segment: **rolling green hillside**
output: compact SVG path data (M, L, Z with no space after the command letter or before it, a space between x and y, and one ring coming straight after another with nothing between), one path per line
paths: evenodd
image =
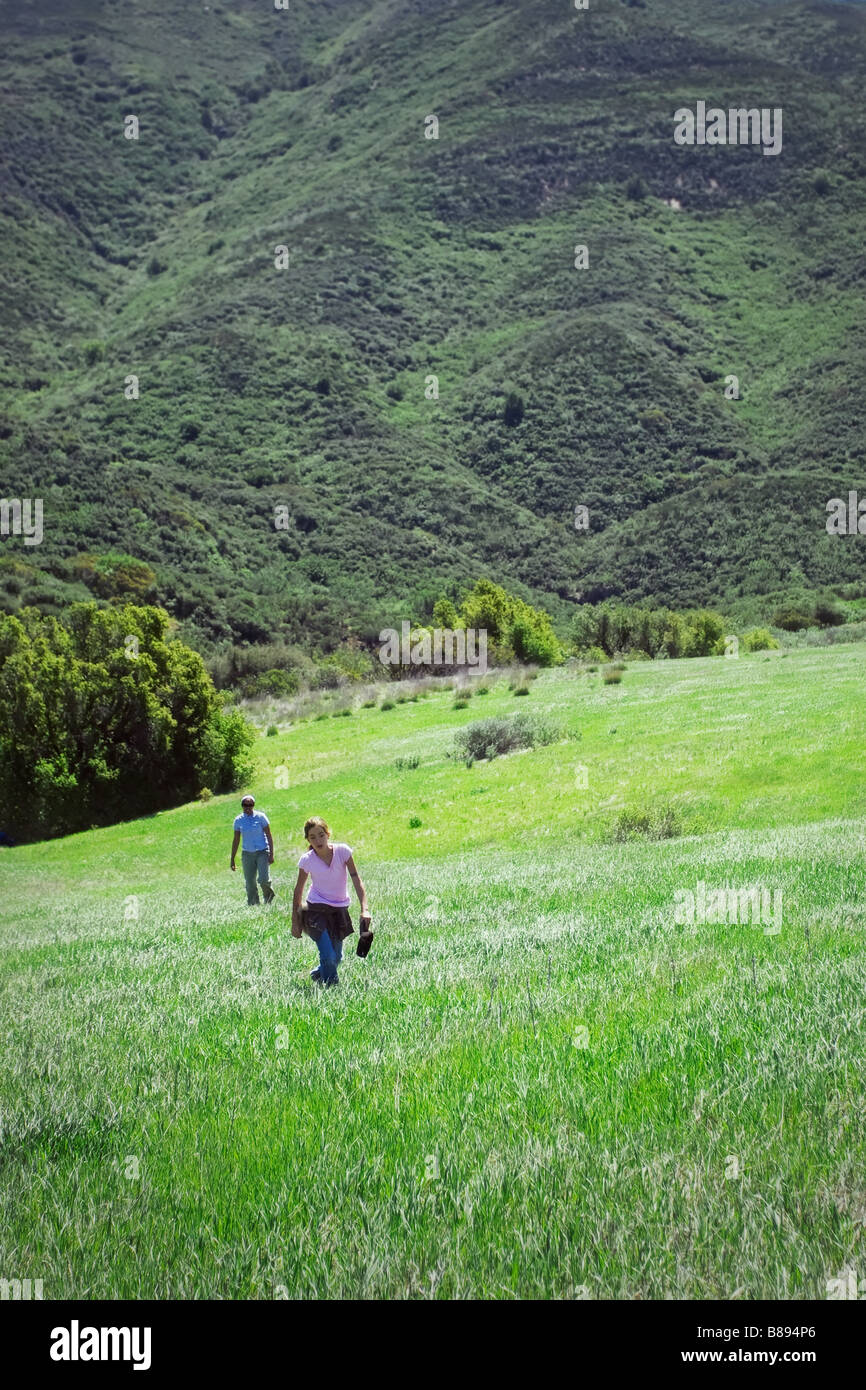
M575 597L648 596L679 606L715 603L759 617L780 596L863 581L863 538L826 535L825 502L865 483L866 272L862 241L866 176L866 11L861 5L685 0L499 3L494 0L296 0L283 12L260 0L206 5L173 1L0 3L3 274L0 278L0 495L44 498L44 541L1 540L0 568L7 609L31 601L53 612L74 597L130 591L99 576L99 555L136 557L135 591L164 603L198 647L282 638L323 646L419 615L438 592L486 573L566 620ZM675 145L673 111L697 102L784 109L783 150ZM520 422L504 422L510 391L525 402ZM589 531L574 530L575 504L589 507ZM574 268L576 245L589 247L589 269ZM728 375L739 377L740 400L724 398ZM123 138L128 115L139 119L138 140ZM424 138L428 115L439 117L438 139ZM288 268L275 268L275 247L288 247ZM287 507L288 529L274 529L278 506ZM138 377L139 399L123 394L129 377Z
M501 681L457 710L450 692L288 727L258 741L254 790L275 831L277 905L250 909L228 863L236 796L42 844L0 851L0 1000L4 1020L0 1150L0 1261L21 1278L43 1279L47 1298L525 1298L822 1299L841 1271L861 1265L864 1218L864 906L863 645L726 659L635 663L613 687L597 673L544 672L521 700ZM366 961L347 944L338 989L318 994L308 977L315 949L290 937L287 913L306 816L318 812L352 848L370 897L377 937ZM561 742L468 767L448 755L467 722L519 708L561 724ZM676 902L703 882L710 889L758 887L779 898L781 921L677 922ZM665 840L617 838L623 815L667 805L683 832Z

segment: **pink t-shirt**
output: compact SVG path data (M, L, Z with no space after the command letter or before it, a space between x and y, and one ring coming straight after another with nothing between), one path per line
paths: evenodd
M306 902L324 904L337 907L348 907L350 900L348 895L346 863L352 855L352 850L346 843L332 843L333 855L330 867L317 854L312 848L299 859L299 868L304 870L311 876L312 884Z

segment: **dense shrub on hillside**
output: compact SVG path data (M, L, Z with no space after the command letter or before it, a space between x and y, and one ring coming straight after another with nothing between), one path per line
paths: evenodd
M535 608L487 579L480 579L464 598L459 611L461 624L468 628L487 631L489 641L503 648L519 660L545 666L554 665L563 660L564 653L554 631L550 617L543 609Z
M210 656L207 662L208 670L217 688L233 687L246 696L258 693L258 679L262 677L273 679L273 672L281 672L292 685L296 680L298 687L312 683L316 669L315 661L298 647L279 642L242 645L228 644ZM264 681L261 688L267 693L277 693L268 691L268 681Z
M542 666L550 666L562 660L562 649L550 623L548 616L539 610L531 610L532 616L521 614L514 618L509 633L509 641L515 656L519 661L535 663Z
M529 748L554 742L562 736L560 730L528 715L519 714L509 717L493 717L475 722L459 732L456 737L456 746L460 756L468 760L489 759L523 748Z
M684 834L679 813L674 806L667 805L645 808L624 810L619 813L611 831L611 837L616 843L641 838L657 840L677 837Z
M434 603L432 619L434 627L451 630L455 630L460 623L460 617L454 604L448 597L443 595Z
M605 657L621 653L642 652L651 657L662 656L672 657L701 656L721 653L730 629L724 618L711 610L693 610L680 613L666 608L652 608L605 602L597 605L584 604L578 607L572 620L571 635L576 653L598 660L600 651Z
M812 615L804 610L792 605L786 605L775 613L773 617L773 625L785 631L797 631L805 629L813 625L814 619Z
M249 774L246 753L255 735L237 711L225 711L199 655L168 636L169 616L159 608L129 605L106 608L87 603L72 605L62 622L28 607L15 616L0 617L0 825L17 840L43 838L126 819L192 799L206 786L216 792L232 790Z
M725 635L730 629L725 619L713 611L701 609L686 615L687 640L683 651L683 656L704 656L720 653L724 648Z
M266 695L278 698L287 698L298 693L300 687L298 673L291 670L287 671L275 668L253 676L249 676L240 681L240 692L246 698L254 698L260 695Z
M88 587L97 597L114 600L120 599L147 603L156 596L157 588L156 575L150 566L128 555L111 553L99 555L85 553L75 557L71 566L73 576Z
M231 686L245 698L254 698L260 695L271 695L279 698L292 696L304 688L323 690L374 679L381 673L381 667L361 645L357 638L348 638L327 656L314 656L295 645L276 642L251 644L247 646L230 645L208 657L208 669L218 689Z
M745 651L774 650L778 649L780 644L767 628L755 628L744 633L741 639Z
M362 646L357 638L352 637L344 641L331 653L318 663L318 672L313 684L318 686L331 684L329 680L324 678L331 672L335 673L336 679L333 684L339 685L377 679L381 672L381 666Z
M515 660L545 666L556 664L564 660L564 653L554 631L550 617L544 610L535 608L487 579L480 579L463 598L458 608L448 596L440 596L432 606L432 626L413 625L410 635L410 650L415 670L454 669L460 665L475 665L480 658L479 635L485 633L487 665L509 665ZM458 643L442 638L442 660L435 662L437 651L434 636L436 629L459 633L467 630L473 637L465 639L466 654L457 659ZM397 661L391 665L392 676L403 677L407 672Z
M831 603L820 601L815 606L814 614L815 622L822 627L834 627L844 625L846 620L845 614Z

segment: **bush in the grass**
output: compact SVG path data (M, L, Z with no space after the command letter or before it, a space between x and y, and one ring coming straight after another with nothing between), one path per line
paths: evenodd
M317 668L312 681L312 688L318 690L335 690L341 685L341 672L338 666L332 660L326 659Z
M399 770L408 769L416 769L420 764L420 756L416 754L405 757L398 757L395 761L395 765Z
M266 736L273 736L277 735L279 731L278 726L274 724L269 724L266 731Z
M675 808L668 805L646 809L628 809L620 812L613 827L612 838L618 842L639 838L658 840L676 837L683 833L679 814Z
M297 694L299 689L299 676L297 671L274 668L260 673L246 676L240 680L240 689L243 696L250 699L260 695L270 695L276 698L286 698Z
M528 696L530 693L530 685L526 682L524 682L514 687L514 696Z
M459 756L465 759L491 759L518 749L550 744L561 738L561 730L527 714L518 714L506 717L493 717L472 723L456 735L456 748Z
M422 826L422 822L420 818L412 816L409 821L409 828L418 828Z
M380 708L382 710L392 710L395 706L395 701L388 699L382 701Z
M716 654L721 654L724 650L725 638L730 629L724 618L712 611L703 609L689 614L685 646L682 654L687 657L700 657Z
M363 702L361 708L375 708L377 703L375 699L371 699Z
M772 620L774 626L785 631L799 631L811 627L814 622L813 616L794 605L786 605L775 613Z
M203 787L198 794L197 799L202 802L206 802L213 798L213 793L211 789L207 787Z
M779 649L780 644L767 628L754 628L744 633L740 639L745 650L749 651L774 650Z
M815 620L822 627L834 627L843 625L845 621L845 614L831 603L820 601L815 605Z
M603 672L603 682L608 685L621 683L622 679L622 670L614 667L606 667Z
M459 709L467 708L469 704L469 700L463 696L454 700L452 708Z

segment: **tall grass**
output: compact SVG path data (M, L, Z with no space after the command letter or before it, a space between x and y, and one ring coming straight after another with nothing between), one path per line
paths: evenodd
M445 756L474 710L452 711L451 695L292 728L258 742L255 793L275 829L277 904L252 910L227 866L234 798L220 798L106 830L0 853L0 1004L5 1022L0 1159L0 1272L44 1280L45 1298L378 1298L815 1298L858 1253L866 1207L864 845L866 799L859 767L866 712L856 698L865 650L839 647L771 660L639 663L619 690L549 672L536 681L532 706L583 735L574 748L589 776L577 783L569 744L549 745L467 768ZM353 847L367 887L378 935L366 961L347 947L338 989L321 995L308 980L315 949L290 937L287 911L304 816L319 810ZM764 885L783 894L782 933L758 925L677 924L677 894L708 887ZM609 842L618 797L629 806L673 805L689 822L686 836ZM485 714L510 715L514 700L504 683L484 699ZM280 758L290 775L275 789L272 763Z

